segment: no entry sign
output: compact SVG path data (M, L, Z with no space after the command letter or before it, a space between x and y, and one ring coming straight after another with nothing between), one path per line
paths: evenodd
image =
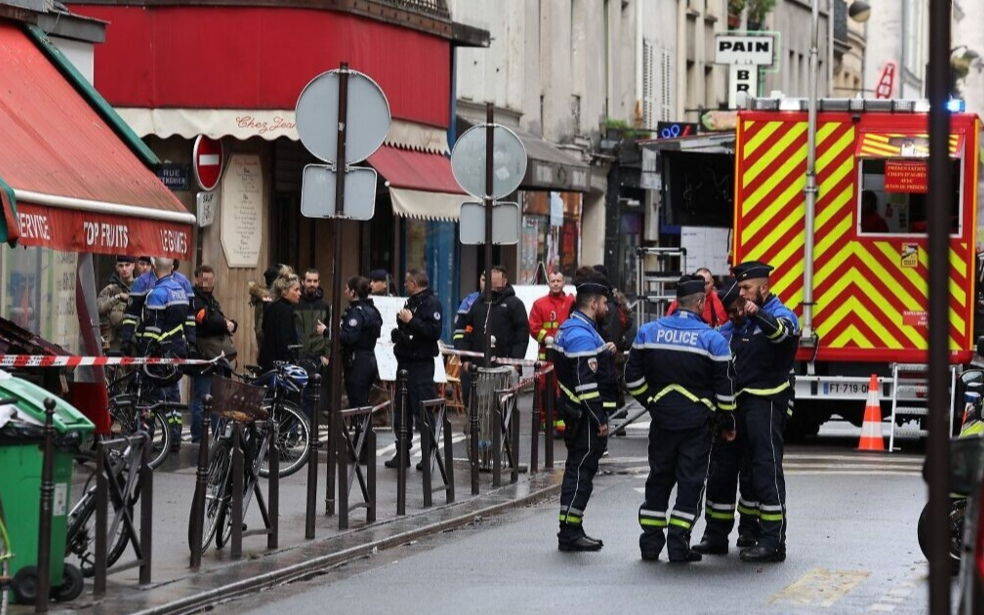
M200 134L196 139L193 149L193 166L197 181L202 189L206 191L211 191L217 186L222 174L223 164L223 147L220 141L212 139Z

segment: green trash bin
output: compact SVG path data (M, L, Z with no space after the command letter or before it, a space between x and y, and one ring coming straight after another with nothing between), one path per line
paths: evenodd
M79 442L93 430L93 424L81 413L68 403L24 379L10 378L0 381L0 399L16 399L16 418L0 430L0 497L14 556L10 562L13 593L18 602L32 602L36 593L41 484L43 460L43 427L45 420L44 399L53 398L56 402L53 420L56 442L53 467L53 492L50 562L50 584L52 595L59 599L70 600L78 596L83 588L82 573L74 566L65 564L67 517L71 507L70 491L75 451Z

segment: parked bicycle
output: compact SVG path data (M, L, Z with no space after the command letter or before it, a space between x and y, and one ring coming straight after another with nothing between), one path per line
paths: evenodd
M187 405L174 401L151 401L153 392L174 375L169 372L177 367L169 365L158 366L144 365L125 372L120 369L117 379L109 386L110 437L134 435L139 431L145 431L150 435L153 449L150 467L157 468L165 461L172 447L172 435L166 417L170 412L187 410ZM162 375L160 368L165 370Z

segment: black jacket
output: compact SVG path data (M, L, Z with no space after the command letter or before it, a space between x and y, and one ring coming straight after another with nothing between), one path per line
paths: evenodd
M464 335L458 346L463 350L485 353L485 330L489 328L495 338L492 356L520 359L524 358L529 344L528 320L526 310L522 300L516 297L513 287L508 284L501 289L492 293L491 304L486 302L481 296L474 302L464 320Z
M194 304L197 338L220 337L229 334L226 324L226 318L219 303L212 293L204 293L201 288L196 286L194 290Z
M299 344L299 334L293 317L294 313L294 306L285 299L281 298L267 305L264 313L263 322L263 341L258 358L258 364L265 370L273 369L273 361L290 361L292 357L288 346Z
M342 317L339 341L341 346L343 357L347 358L354 353L362 351L373 352L382 327L382 318L370 297L366 299L355 301L351 303Z
M398 362L429 360L439 355L438 342L442 332L443 309L438 298L432 289L428 288L408 299L404 307L413 313L413 318L406 324L397 317L397 328L391 330L391 339L395 345L394 352Z

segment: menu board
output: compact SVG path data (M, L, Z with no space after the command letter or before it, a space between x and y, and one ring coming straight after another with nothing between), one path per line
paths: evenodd
M229 268L254 268L258 266L262 240L263 194L263 180L260 156L251 154L233 154L229 158L222 182L220 212L220 235L221 243Z

